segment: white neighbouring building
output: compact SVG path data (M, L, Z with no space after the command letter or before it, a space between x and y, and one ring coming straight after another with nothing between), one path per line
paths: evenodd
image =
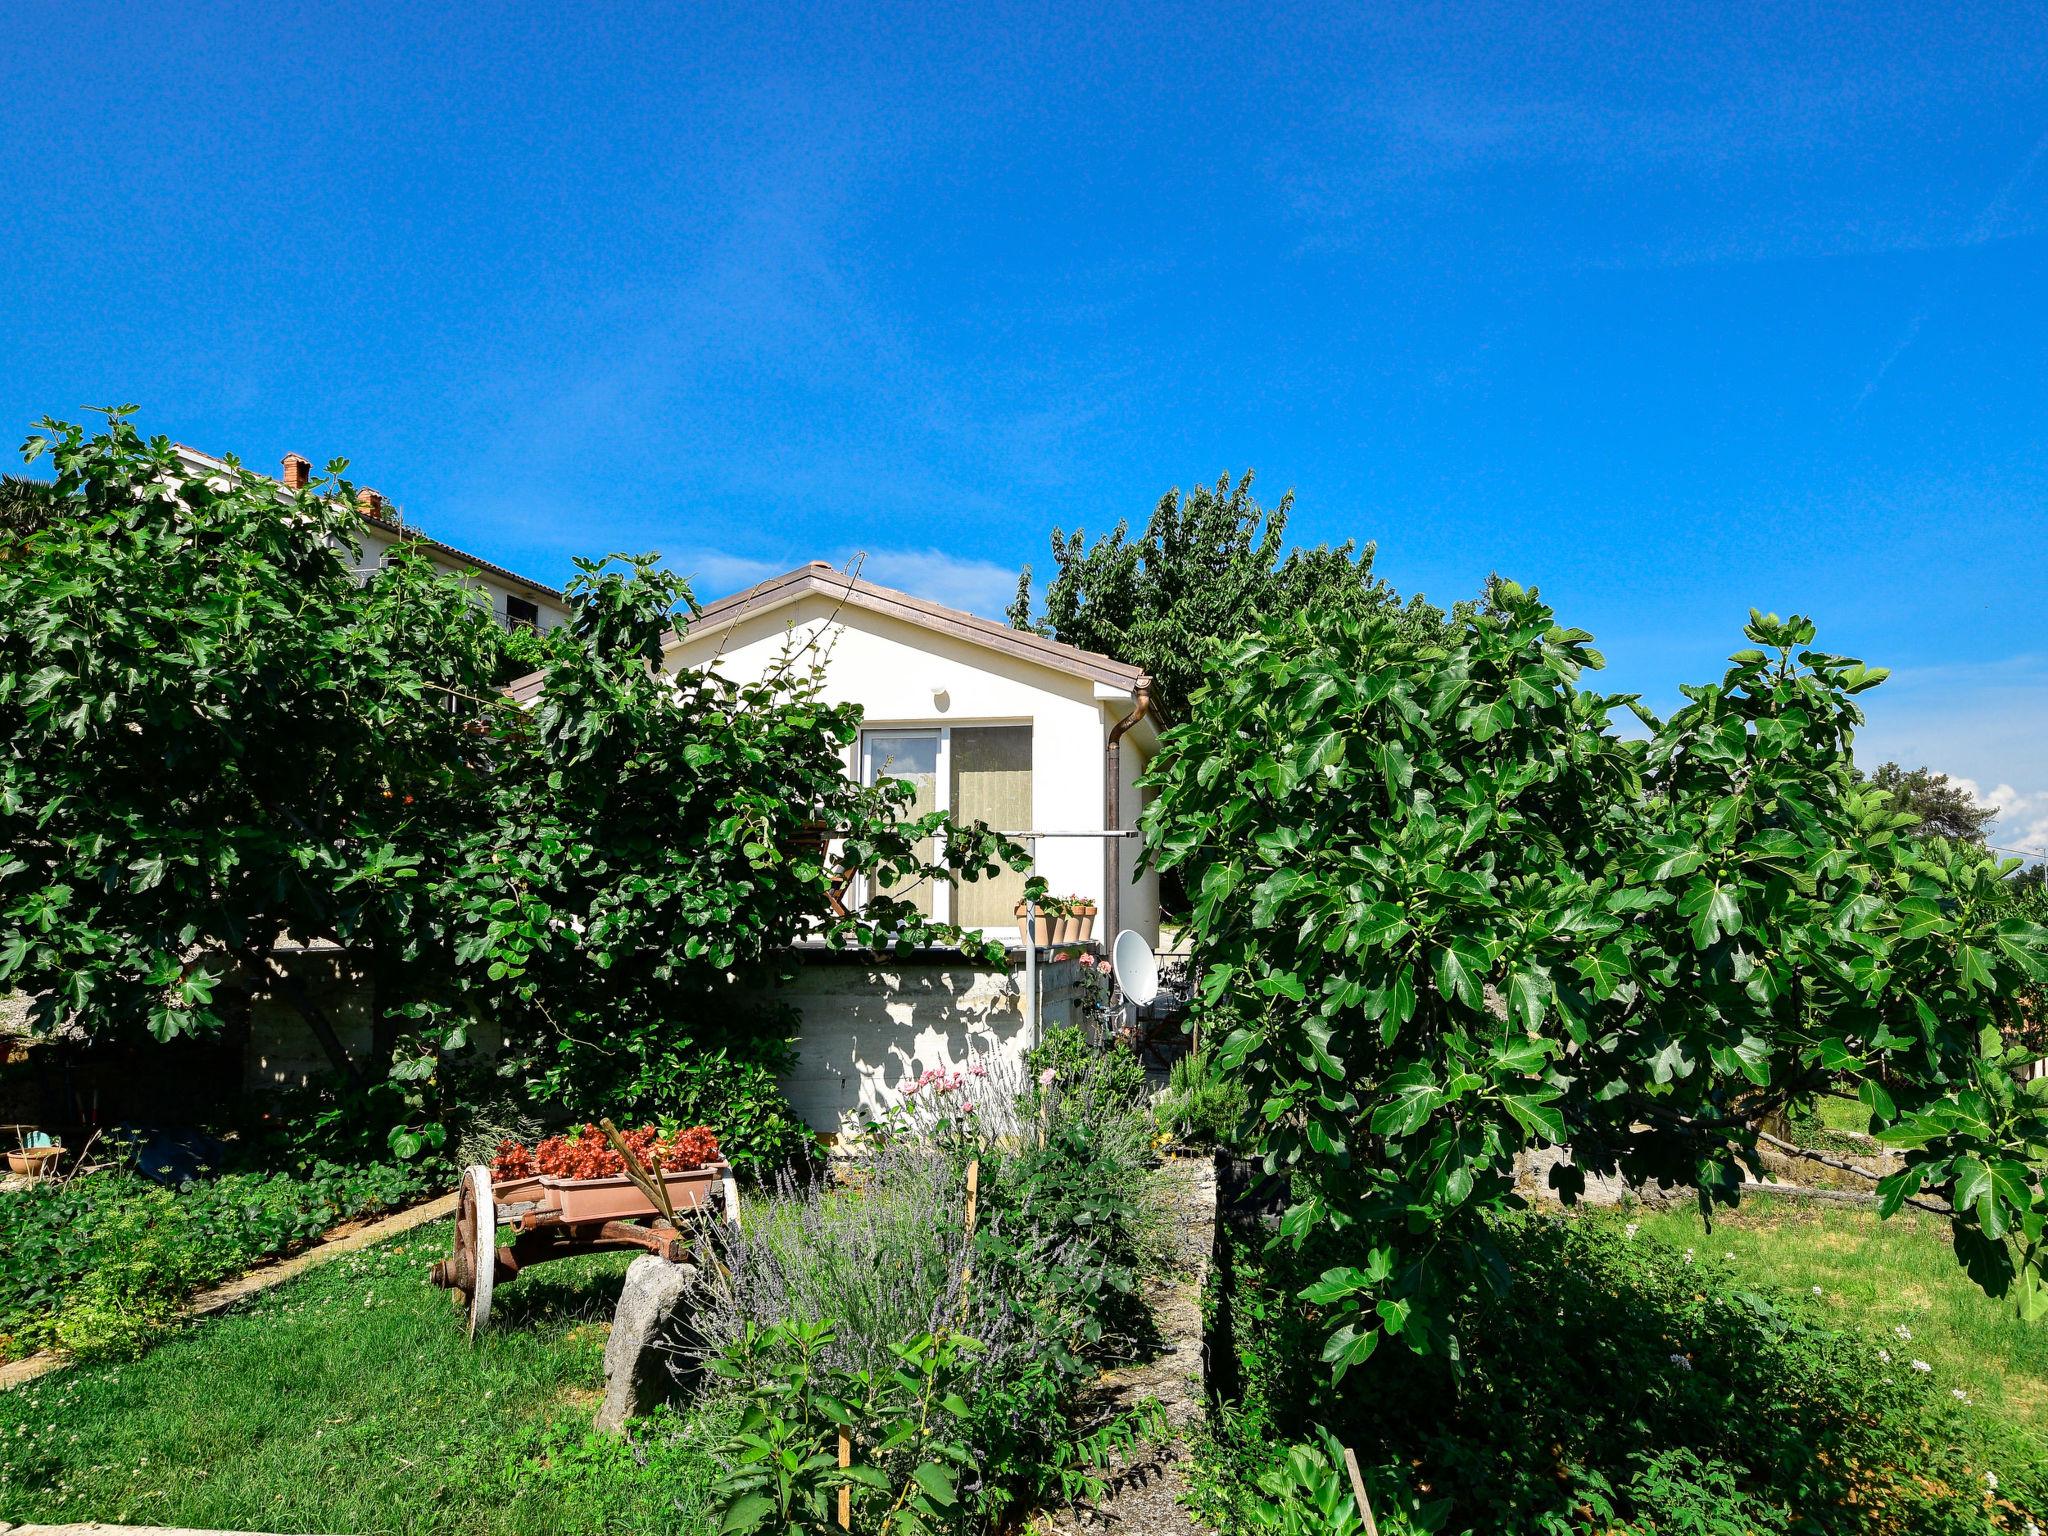
M742 683L765 675L796 641L823 658L826 700L861 706L864 726L845 763L850 775L907 779L918 787L917 810L941 809L1019 837L1053 894L1096 902L1095 946L1102 950L1122 927L1158 943L1159 909L1157 874L1139 867L1140 778L1159 741L1148 676L1137 667L864 581L816 561L714 603L664 645L669 671L712 667ZM801 1013L798 1067L787 1087L793 1102L817 1130L851 1131L893 1101L901 1084L926 1069L1002 1063L1020 1072L1022 1055L1048 1027L1076 1020L1086 986L1073 951L1025 958L1015 908L1025 876L1007 876L918 893L932 914L1010 941L1013 963L1008 973L970 965L955 953L934 951L909 962L801 951L798 977L779 995ZM515 698L533 699L545 685L538 675L512 685Z
M393 547L402 543L423 551L436 566L469 584L507 627L526 627L545 632L566 621L567 609L561 592L428 536L405 523L399 512L375 489L362 488L357 491L357 505L361 518L361 536L348 552L353 568L366 580ZM192 476L225 474L230 467L226 461L182 444L172 445ZM301 490L310 482L311 462L293 453L283 459L279 483L285 493Z

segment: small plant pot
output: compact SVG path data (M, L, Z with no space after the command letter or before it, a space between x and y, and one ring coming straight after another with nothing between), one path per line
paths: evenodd
M549 1205L560 1212L562 1222L577 1224L657 1215L650 1200L628 1177L622 1176L582 1180L543 1176L539 1180ZM662 1176L670 1201L678 1212L703 1207L722 1195L722 1183L730 1167L720 1162L695 1169L667 1172Z
M45 1177L54 1170L57 1160L62 1157L63 1147L55 1145L8 1151L7 1162L10 1173L36 1178Z
M1024 904L1018 904L1013 911L1018 920L1023 942L1034 947L1046 947L1058 942L1058 928L1062 921L1041 908L1029 924L1025 923L1027 913Z
M1069 929L1062 942L1081 944L1089 942L1093 937L1097 908L1094 902L1083 902L1078 905L1068 919Z

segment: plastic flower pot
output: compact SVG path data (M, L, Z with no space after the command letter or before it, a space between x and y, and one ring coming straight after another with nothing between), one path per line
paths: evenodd
M500 1205L527 1203L539 1205L547 1203L542 1178L538 1175L498 1180L493 1181L493 1201Z
M539 1180L548 1204L559 1211L563 1223L579 1223L643 1217L656 1214L647 1196L626 1176L586 1179L570 1179L544 1175ZM722 1195L722 1182L730 1167L722 1162L687 1170L669 1170L662 1175L670 1201L678 1212L703 1207Z

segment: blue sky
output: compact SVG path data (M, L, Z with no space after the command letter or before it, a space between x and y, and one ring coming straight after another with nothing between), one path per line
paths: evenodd
M1375 539L1389 580L1449 602L1497 570L1534 584L1608 650L1611 683L1670 701L1675 683L1714 675L1750 605L1814 614L1826 645L1897 669L1873 700L1864 756L1932 762L2002 801L1998 841L2048 849L2048 307L2048 13L2037 7L973 7L140 7L16 2L0 64L0 165L14 208L0 228L0 418L15 424L117 398L141 403L145 428L270 469L285 451L339 455L436 535L553 582L576 553L659 548L709 596L806 559L868 551L871 576L991 612L1053 528L1141 521L1163 489L1253 465L1263 492L1297 491L1296 537Z

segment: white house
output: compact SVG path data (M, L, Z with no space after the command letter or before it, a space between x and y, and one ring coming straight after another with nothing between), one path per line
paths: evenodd
M377 491L363 487L356 495L361 519L361 538L350 552L355 568L366 576L401 541L424 551L436 566L471 584L507 627L525 626L546 632L565 621L568 613L561 592L430 537L404 523L396 509ZM174 444L175 451L193 475L220 474L230 467L223 460L182 444ZM290 453L282 461L280 483L287 492L302 489L310 482L311 464L302 456Z
M1099 906L1093 941L1102 950L1122 927L1158 942L1159 902L1156 874L1139 869L1137 780L1159 742L1148 677L1140 668L864 581L816 561L714 603L664 644L669 671L713 667L740 682L763 676L794 639L822 656L827 699L861 705L865 723L846 763L848 774L911 780L919 789L918 809L942 809L1013 835L1030 850L1053 895L1089 898ZM786 1086L796 1107L820 1131L849 1131L893 1101L901 1084L929 1067L1021 1070L1021 1056L1051 1025L1076 1021L1091 981L1071 951L1025 954L1014 910L1025 876L1013 875L919 894L933 913L1011 942L1012 964L1007 972L976 967L943 952L885 964L829 953L800 954L799 974L783 996L802 1014L797 1072ZM513 684L513 696L530 700L545 684L539 675Z
M792 634L824 659L826 697L862 706L865 724L847 770L865 780L906 778L919 786L918 810L940 809L1024 837L1054 895L1086 897L1100 905L1099 937L1129 926L1156 943L1159 891L1154 873L1140 873L1135 826L1140 806L1137 779L1159 742L1148 678L1140 668L841 573L815 561L714 603L664 647L670 671L714 667L741 682L757 678L776 662ZM938 891L926 899L936 915L1009 938L1019 934L1014 909L1023 875Z

